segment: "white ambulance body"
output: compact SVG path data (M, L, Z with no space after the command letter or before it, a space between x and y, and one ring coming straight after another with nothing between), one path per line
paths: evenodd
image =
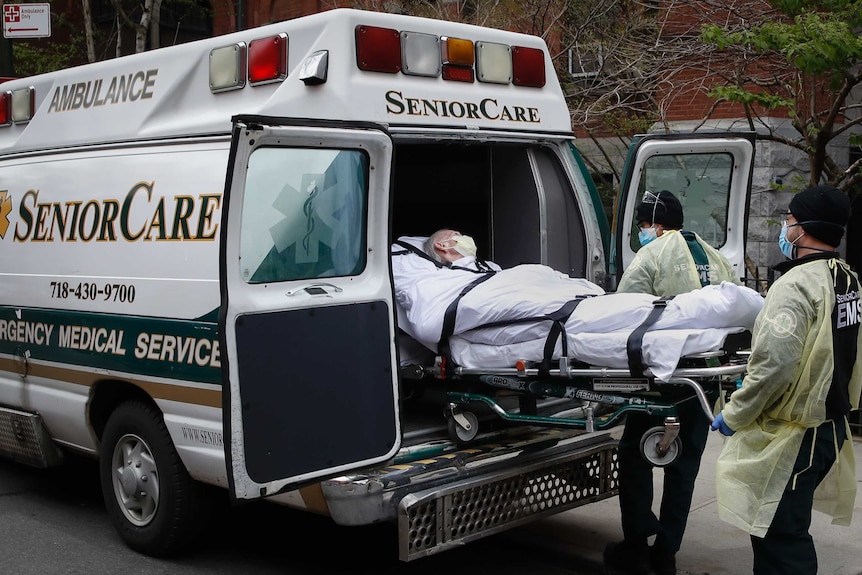
M99 457L106 505L124 541L139 551L161 556L181 548L193 535L207 505L205 484L227 488L239 499L262 497L321 513L346 526L399 520L402 558L408 560L616 493L612 432L521 430L465 452L446 439L442 413L411 412L399 376L403 334L398 333L389 258L390 242L402 235L426 235L443 226L470 231L486 257L506 266L532 261L605 284L606 250L614 249L620 270L631 257L630 229L611 247L591 183L574 154L569 114L546 47L541 38L454 23L354 10L336 10L251 30L0 84L0 369L0 454L37 466L57 465L66 449ZM710 138L703 153L732 158L721 246L741 263L744 226L730 226L744 217L751 148L748 138ZM533 501L510 508L482 497L489 489L516 493L530 483ZM670 153L693 154L693 141L681 137ZM628 203L618 216L627 226L635 203ZM628 185L637 188L645 174L641 165ZM498 520L482 520L486 504ZM562 476L566 497L554 497ZM425 521L446 523L428 530Z

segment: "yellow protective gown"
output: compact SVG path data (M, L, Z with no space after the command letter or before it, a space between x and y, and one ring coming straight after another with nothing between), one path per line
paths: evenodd
M639 249L632 262L626 269L617 288L617 292L638 293L650 293L655 295L670 296L688 292L702 287L701 280L689 247L679 230L665 230L662 235ZM702 246L709 262L708 284L717 285L724 281L740 284L739 276L730 263L721 253L695 234L696 241Z
M831 383L833 369L831 316L835 298L831 269L837 266L837 273L850 273L845 263L835 258L815 260L798 265L779 278L772 286L754 326L752 352L742 387L734 392L723 411L725 423L737 433L727 438L716 465L718 517L758 537L765 537L790 477L805 431L823 424L826 418L825 400ZM833 524L850 525L856 492L855 464L851 431L845 421L847 436L836 462L816 492L814 508L833 516ZM849 396L853 409L858 408L862 382L862 353L855 361L849 385ZM861 329L858 344L862 345Z

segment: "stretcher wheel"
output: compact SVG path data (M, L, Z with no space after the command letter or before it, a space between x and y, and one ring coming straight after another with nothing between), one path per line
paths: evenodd
M477 437L479 430L479 423L478 416L472 412L468 411L452 413L447 421L449 436L459 445L465 445L472 441Z
M640 443L641 454L647 461L656 466L661 467L666 466L674 462L680 454L681 448L681 443L678 437L674 438L663 455L658 452L658 447L663 439L666 432L665 428L661 426L650 428L643 436Z

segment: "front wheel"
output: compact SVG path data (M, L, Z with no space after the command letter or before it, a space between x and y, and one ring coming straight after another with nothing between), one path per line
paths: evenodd
M475 413L468 411L464 411L450 414L448 420L448 431L451 438L460 446L465 446L472 442L478 436L479 430L479 421L478 417Z
M661 467L669 465L675 461L679 455L681 450L681 442L677 436L670 443L665 452L660 452L658 448L665 435L666 431L664 427L658 426L650 429L644 434L640 442L641 454L647 461L656 466Z
M160 413L154 406L137 401L121 404L109 417L102 439L100 453L100 477L103 496L107 511L120 536L129 547L141 553L156 557L170 555L182 549L191 541L209 516L208 490L190 477L174 447Z

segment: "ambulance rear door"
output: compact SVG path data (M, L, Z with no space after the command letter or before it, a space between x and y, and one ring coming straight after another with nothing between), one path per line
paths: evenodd
M646 195L668 190L679 199L684 211L684 229L695 232L729 259L740 278L745 277L745 245L755 147L755 134L751 132L720 132L722 133L654 134L636 137L629 151L622 177L615 213L610 275L615 289L624 270L631 262L639 248L636 208Z
M375 124L239 116L234 119L230 164L224 197L220 252L221 305L219 319L223 389L224 444L231 492L237 500L264 497L325 477L386 461L398 451L401 439L395 342L394 300L389 255L389 191L393 144L386 130Z

